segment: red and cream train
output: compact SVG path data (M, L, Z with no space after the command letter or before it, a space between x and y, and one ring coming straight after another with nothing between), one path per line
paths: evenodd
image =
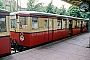
M88 20L82 19L84 18L79 18L67 16L54 14L46 13L42 12L28 11L17 11L19 12L14 12L10 14L10 19L11 23L10 28L10 38L13 38L11 39L15 41L13 42L19 45L18 49L23 49L20 47L30 47L45 43L47 42L54 41L61 38L65 38L65 37L81 33L82 32L88 31L87 30L88 24Z
M10 29L9 25L10 17L9 18L10 14L8 13L11 13L3 9L0 9L0 57L4 55L10 54L11 53L11 49L10 38Z
M63 38L77 34L81 33L82 31L82 33L88 30L88 20L87 20L80 18L73 17L61 15L46 13L42 12L28 11L20 11L11 13L5 10L1 9L0 10L0 56L8 54L12 53L11 52L11 48L13 44L14 46L15 49L20 51L21 50L26 47L31 47L39 45L44 43L53 41ZM10 44L10 41L14 43L12 44L11 42ZM11 41L10 39L11 37Z

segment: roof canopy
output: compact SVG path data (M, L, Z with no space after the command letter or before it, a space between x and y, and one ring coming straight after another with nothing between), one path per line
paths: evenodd
M79 7L80 9L80 11L85 12L86 12L90 11L90 0L61 0L64 1L68 3Z
M90 0L61 0L71 4L76 6L80 6L80 3L85 1L89 3L90 5Z

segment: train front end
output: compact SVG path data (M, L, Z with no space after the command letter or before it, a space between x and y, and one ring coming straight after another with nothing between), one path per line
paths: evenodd
M9 12L5 10L1 9L0 10L0 57L11 53L11 49L10 40L10 36L9 23Z

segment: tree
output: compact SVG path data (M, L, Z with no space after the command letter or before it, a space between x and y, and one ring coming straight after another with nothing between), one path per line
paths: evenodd
M60 11L59 14L62 15L66 15L66 10L64 6L65 5L62 5L59 10Z
M27 9L25 10L30 11L45 11L43 10L44 6L43 8L43 3L39 3L35 4L36 0L28 0L27 7Z
M34 10L34 8L35 0L28 0L27 7L27 9L25 10L29 11Z
M53 10L54 6L52 5L52 1L51 1L46 8L46 12L49 13L53 13Z
M69 17L70 16L77 17L81 17L81 14L79 8L75 6L70 6L68 10Z
M12 12L16 11L16 1L14 0L9 1L11 2L10 7L10 11Z
M42 12L44 7L43 8L43 3L39 3L35 5L34 4L33 10L35 11Z
M5 9L5 7L2 1L0 0L0 8Z
M53 7L53 13L55 14L59 14L60 13L60 9L57 7Z

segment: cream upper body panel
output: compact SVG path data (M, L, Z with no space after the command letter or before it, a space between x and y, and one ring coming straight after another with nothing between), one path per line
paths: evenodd
M14 16L15 16L16 24L17 27L15 28L10 28L10 31L21 32L29 32L27 33L36 32L44 31L53 30L62 29L69 28L69 19L67 21L67 18L69 18L72 19L70 18L78 20L77 19L79 20L83 18L79 18L67 16L54 14L41 12L27 11L20 11L18 12L14 12L9 15ZM74 24L75 25L74 21L75 22L76 21L72 20L72 28L75 28ZM59 22L57 17L61 18L61 19ZM19 16L18 14L24 15L25 16ZM23 14L28 14L28 16L26 16ZM41 16L47 16L45 17L39 17ZM62 18L66 18L66 20L65 20ZM30 15L34 14L33 15L33 16ZM53 15L54 17L55 18L52 17ZM27 17L26 18L26 19L23 18Z

